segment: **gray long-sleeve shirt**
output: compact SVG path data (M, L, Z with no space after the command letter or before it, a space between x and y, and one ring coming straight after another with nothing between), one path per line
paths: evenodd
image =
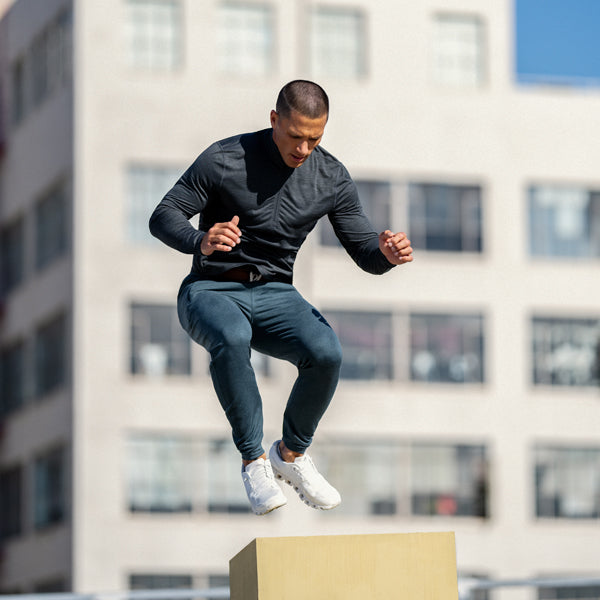
M209 279L235 267L252 265L268 280L292 282L294 261L302 243L321 217L327 215L339 240L352 258L363 270L375 274L383 274L393 267L379 250L378 238L362 209L356 187L345 167L323 148L317 146L305 162L295 170L285 164L272 137L272 128L236 136L214 143L198 157L156 207L150 219L150 230L153 235L176 250L193 255L191 275L201 279ZM199 249L203 235L214 223L230 221L234 215L240 216L239 227L242 232L241 242L229 252L217 252L205 257ZM201 215L198 230L188 220L197 214Z

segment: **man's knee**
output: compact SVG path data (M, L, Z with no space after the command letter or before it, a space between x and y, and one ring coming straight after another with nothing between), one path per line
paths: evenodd
M322 336L314 341L310 349L311 362L316 366L322 369L330 369L335 371L339 371L342 361L342 349L336 336Z

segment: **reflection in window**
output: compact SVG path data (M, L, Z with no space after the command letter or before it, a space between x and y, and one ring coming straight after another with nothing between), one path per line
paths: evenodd
M487 474L485 450L484 446L450 445L424 445L418 444L412 448L412 513L418 515L474 516L487 517Z
M342 311L328 311L324 314L340 340L343 351L343 359L341 371L341 378L358 380L393 379L393 357L394 353L392 335L392 318L390 313Z
M433 251L462 252L482 252L481 188L477 186L421 183L410 183L409 188L409 217L411 242L415 248Z
M338 441L320 442L315 451L320 467L337 487L343 490L344 501L335 513L349 515L387 515L462 516L487 517L488 471L485 447L476 445L444 445L417 443L413 444L390 441L355 440L351 442Z
M273 9L268 6L252 4L242 4L238 2L227 2L220 5L218 11L217 46L218 63L221 72L231 75L264 76L269 74L273 70L275 53L274 48L274 28Z
M360 11L341 7L317 7L312 10L310 25L310 72L314 78L325 78L356 79L366 75L366 58L365 17Z
M600 191L594 191L576 187L558 186L534 186L529 189L529 218L530 252L531 256L560 257L600 257Z
M548 385L581 386L596 386L600 381L600 320L595 319L533 318L532 323L533 349L533 380L535 384Z
M410 318L411 340L411 376L413 380L418 381L457 383L475 383L484 381L484 354L483 317L476 315L412 314Z
M129 64L132 68L154 70L174 70L182 64L183 33L182 12L179 0L127 0L127 36Z
M133 303L131 307L131 373L159 377L167 375L189 375L191 371L191 346L190 339L179 323L176 308L169 305L160 305L138 304Z
M561 518L600 518L600 448L562 448L538 446L535 450L536 515L540 517Z
M455 14L438 14L434 20L432 63L433 78L436 83L446 86L461 87L473 87L482 85L485 78L485 66L484 27L480 18L476 16Z

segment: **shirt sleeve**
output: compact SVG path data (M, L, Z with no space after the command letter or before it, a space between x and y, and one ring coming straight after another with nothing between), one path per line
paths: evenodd
M204 233L201 225L199 231L188 220L198 214L202 214L212 190L219 180L220 176L219 158L221 153L219 145L215 143L202 153L183 174L171 189L163 198L150 216L149 227L151 234L167 245L183 253L190 254L196 254L200 252L200 246Z
M357 188L346 169L341 166L337 187L335 206L328 216L337 237L349 255L360 268L372 274L383 274L395 266L387 260L379 248L379 235L374 230L369 220L365 214L359 199Z

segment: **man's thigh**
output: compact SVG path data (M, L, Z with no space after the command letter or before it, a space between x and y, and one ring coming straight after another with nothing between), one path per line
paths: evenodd
M195 281L188 285L181 293L178 299L178 313L181 324L188 333L192 339L210 351L216 344L249 344L252 336L251 319L251 300L245 287L236 283L208 281Z
M339 342L333 330L319 311L301 296L293 285L279 283L268 283L258 290L254 298L252 347L266 354L296 363L311 355L335 354L339 353Z

